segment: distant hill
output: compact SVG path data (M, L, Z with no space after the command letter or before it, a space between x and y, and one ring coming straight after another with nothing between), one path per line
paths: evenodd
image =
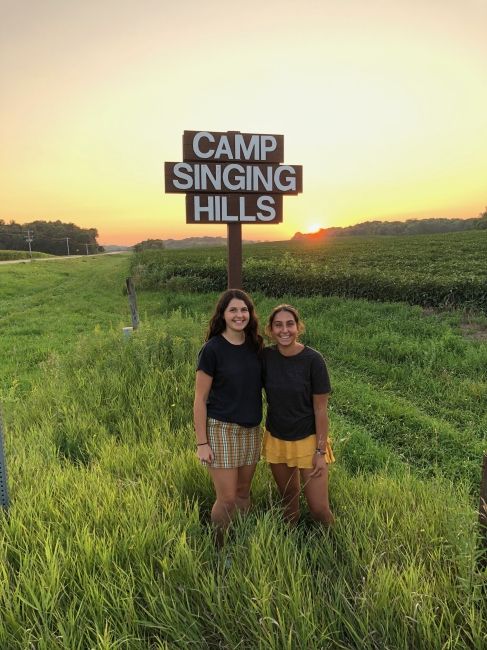
M106 253L107 252L115 252L132 251L133 247L131 246L111 245L104 245L103 247Z
M164 240L165 249L186 248L204 247L221 246L227 246L227 237L207 237L194 237L177 240L173 239ZM255 243L255 241L249 241L247 240L242 243Z
M225 246L227 242L226 237L189 237L191 238L175 239L170 239L164 240L164 245L166 249L185 248L205 247L216 246Z
M411 219L404 221L368 221L344 228L336 227L321 229L315 233L305 233L297 232L290 240L295 241L303 241L318 242L333 236L399 235L449 232L471 230L485 228L487 212L477 218L457 219L438 218L434 219Z
M215 246L227 246L227 237L187 237L184 239L147 239L138 243L128 247L120 246L105 246L106 251L121 250L134 250L137 254L144 250L156 250L180 248L205 248ZM243 244L254 244L258 242L244 239Z

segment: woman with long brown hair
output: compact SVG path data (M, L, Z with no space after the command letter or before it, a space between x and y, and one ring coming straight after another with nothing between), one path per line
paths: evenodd
M211 521L219 533L218 540L222 542L222 535L236 511L246 512L250 505L250 486L260 454L261 444L262 394L262 376L261 353L263 345L262 337L258 333L258 321L252 301L246 293L238 289L229 289L221 295L209 324L206 341L198 356L195 388L194 411L194 420L197 442L197 454L201 463L208 467L216 493L216 499L211 512Z

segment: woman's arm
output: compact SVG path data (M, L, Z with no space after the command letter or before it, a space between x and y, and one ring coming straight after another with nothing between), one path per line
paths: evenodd
M196 373L195 391L194 406L193 410L194 414L194 424L196 435L197 445L197 455L200 460L211 463L213 460L213 453L208 443L206 422L207 420L207 409L206 404L212 384L213 378L200 369Z
M315 422L316 444L316 449L321 450L314 453L313 458L313 471L309 476L320 476L322 471L326 465L325 456L328 434L328 418L327 407L329 394L313 394L313 407Z

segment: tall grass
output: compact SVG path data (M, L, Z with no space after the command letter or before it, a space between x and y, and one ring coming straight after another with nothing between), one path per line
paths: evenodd
M452 313L445 318L425 317L417 308L315 298L296 301L308 325L307 342L322 350L328 358L334 386L331 419L338 461L331 471L330 498L338 523L329 533L313 525L306 515L296 529L288 529L281 518L278 498L266 466L259 465L253 488L253 511L247 519L234 522L223 554L215 550L208 521L213 492L207 472L195 459L191 412L195 358L215 295L139 293L142 328L127 340L120 333L128 307L120 289L125 270L120 260L93 264L84 276L84 266L66 267L64 279L55 274L50 299L45 277L44 309L61 298L65 316L37 320L40 340L52 327L51 351L32 367L23 389L12 389L11 382L28 368L9 361L4 385L11 506L8 517L0 517L0 647L9 649L168 648L316 649L321 648L483 648L487 642L486 574L477 569L476 517L470 472L458 454L453 482L449 455L441 456L442 440L439 436L434 471L428 471L428 427L435 419L438 436L461 435L454 417L440 415L456 390L439 372L444 367L456 377L482 386L482 366L466 362L485 353L485 344L463 340ZM480 412L474 393L466 393L464 411L473 422ZM97 287L99 297L87 316L83 284ZM404 334L404 351L398 365L391 361L395 334ZM275 301L256 295L259 313L266 313ZM79 295L67 300L63 288L71 289L78 276ZM398 443L422 437L410 454ZM19 309L24 297L11 295L9 310ZM480 440L477 428L471 424L467 444ZM7 318L4 329L7 339L17 324ZM85 333L75 334L76 313ZM34 291L27 306L35 316ZM24 276L24 284L35 286L34 276ZM410 383L405 369L410 362L412 375ZM384 334L384 350L380 351L380 331ZM63 327L69 335L63 344Z
M69 354L72 346L80 334L120 323L125 318L128 325L126 301L122 293L127 272L127 256L111 256L87 257L72 260L56 259L30 264L0 265L0 325L2 333L0 337L0 357L2 361L2 371L0 375L0 400L12 392L20 396L38 370L41 363L58 354Z

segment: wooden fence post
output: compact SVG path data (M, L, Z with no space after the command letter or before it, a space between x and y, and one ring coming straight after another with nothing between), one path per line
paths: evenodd
M487 453L485 453L483 457L483 463L480 489L479 510L479 524L481 540L480 541L481 546L480 551L480 563L481 568L487 568Z
M9 500L7 480L7 472L5 455L4 448L3 420L1 409L0 407L0 504L3 508L7 509L9 505Z
M139 322L139 317L137 309L136 295L135 288L131 277L128 278L126 278L126 284L131 315L132 322L132 326L134 330L138 328Z

